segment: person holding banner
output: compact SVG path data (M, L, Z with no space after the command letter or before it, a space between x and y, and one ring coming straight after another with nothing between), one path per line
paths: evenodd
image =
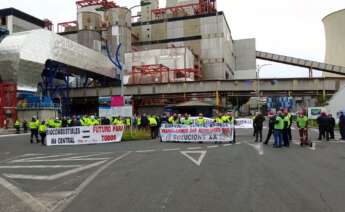
M219 112L216 118L215 119L215 123L221 124L225 122L224 121L225 117L224 119L222 113Z
M174 125L179 124L180 124L180 121L178 116L175 112L168 120L169 123Z
M195 122L196 122L196 124L201 126L206 124L207 121L206 120L203 115L203 113L199 113L199 115Z
M193 120L191 119L189 114L186 113L184 116L184 117L181 122L184 126L185 125L189 126L193 124Z

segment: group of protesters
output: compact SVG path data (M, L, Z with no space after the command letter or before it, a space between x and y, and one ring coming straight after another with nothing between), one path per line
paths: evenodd
M16 133L20 133L22 127L25 134L29 129L31 133L30 138L30 143L38 143L45 144L46 132L48 128L57 128L74 127L85 126L108 125L123 125L127 128L131 127L144 130L150 130L152 140L155 139L159 136L159 129L162 124L183 125L204 125L211 121L208 121L201 112L195 119L192 119L190 114L186 113L185 115L174 113L169 116L166 112L162 115L149 115L145 114L137 114L132 117L99 117L92 115L65 117L60 118L56 117L55 119L51 118L47 120L40 120L35 116L28 122L17 119L15 123ZM218 113L214 120L211 122L218 123L230 123L235 121L231 112L226 113Z
M276 113L268 112L268 131L267 136L264 142L267 145L272 135L274 136L274 142L273 147L278 148L285 147L289 147L292 140L291 126L292 126L294 120L292 114L286 109L284 110L280 110ZM324 111L316 120L319 128L319 136L318 138L320 141L325 140L327 141L335 139L334 131L336 126L336 122L331 113L327 115ZM305 111L302 111L297 114L295 121L298 129L300 144L302 146L312 146L312 142L310 141L308 127L309 129L309 120L307 115ZM253 117L253 128L254 130L253 135L256 139L255 138L255 142L263 142L262 136L263 124L266 118L259 112ZM339 127L341 138L341 140L345 140L345 117L343 112L339 112Z

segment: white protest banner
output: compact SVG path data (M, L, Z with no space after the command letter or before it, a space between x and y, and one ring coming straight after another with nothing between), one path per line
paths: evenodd
M253 128L253 119L247 118L242 118L240 119L236 119L236 123L235 128L237 128L248 129Z
M162 142L176 142L195 143L199 142L208 143L220 142L224 143L228 143L234 141L234 129L233 125L229 124L216 124L208 126L198 126L194 125L190 126L184 125L175 125L163 124L160 130L160 133Z
M51 128L47 129L47 138L46 142L47 146L62 145L73 145L94 144L103 144L108 143L121 142L122 137L124 130L124 125L117 126L109 125L105 125L103 126L84 126L80 127L58 128Z

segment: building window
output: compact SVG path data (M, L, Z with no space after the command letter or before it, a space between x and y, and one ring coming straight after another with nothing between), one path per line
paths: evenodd
M6 20L6 16L0 16L0 25L7 25Z

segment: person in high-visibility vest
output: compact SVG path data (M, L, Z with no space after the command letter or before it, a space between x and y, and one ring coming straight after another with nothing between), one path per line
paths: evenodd
M289 131L288 133L290 124L290 118L287 111L285 111L284 114L283 119L284 123L284 127L282 132L283 134L283 143L285 147L289 147Z
M185 125L189 126L193 124L193 120L191 119L189 114L186 113L184 116L184 117L181 121L182 124Z
M39 126L38 130L41 140L41 144L44 145L45 145L45 141L46 135L47 126L45 122L46 121L42 121Z
M173 124L176 125L181 123L181 119L180 121L178 114L174 113L171 117L170 116L168 120L169 124Z
M97 119L96 120L95 116L91 116L88 122L89 122L89 125L87 126L94 126L99 125L99 123Z
M57 116L56 119L54 121L54 128L61 128L62 126L62 122Z
M301 146L306 145L310 145L310 143L308 141L308 118L303 112L299 112L299 114L296 121L298 129L299 129L300 140L300 144Z
M130 128L131 126L131 119L132 118L128 117L125 119L126 127Z
M33 143L33 137L37 138L36 139L36 142L39 143L38 132L38 128L40 123L35 116L33 116L31 121L29 123L29 127L31 132L30 139L30 143Z
M199 115L197 119L195 121L197 125L205 125L206 124L206 120L203 115L203 113L199 113Z
M156 139L158 135L158 129L157 131L158 126L157 119L153 116L148 116L148 119L151 132L151 137L152 139Z
M223 117L222 113L218 113L217 117L215 119L215 123L221 124L224 123L224 120L229 118L224 116Z
M281 111L278 111L275 122L274 129L274 147L277 148L281 148L282 146L282 132L284 128L284 118Z
M15 122L15 126L14 124L16 130L16 134L19 134L20 133L20 129L21 123L19 119L18 118Z
M48 118L47 124L49 128L55 128L55 124L54 119L50 118L49 120Z

